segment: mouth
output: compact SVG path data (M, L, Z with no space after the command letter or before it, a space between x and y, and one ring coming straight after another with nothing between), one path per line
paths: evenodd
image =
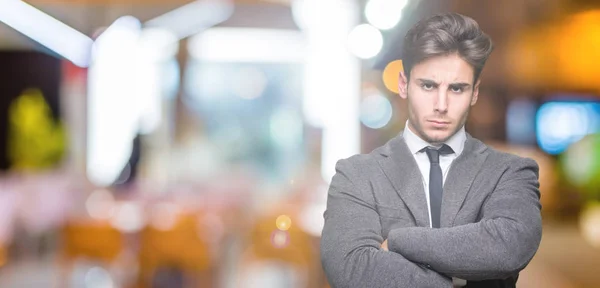
M443 127L447 127L450 123L451 122L436 120L429 120L427 121L435 127L439 127L441 128Z
M436 124L445 125L449 124L451 123L447 121L433 120L428 120L428 122Z

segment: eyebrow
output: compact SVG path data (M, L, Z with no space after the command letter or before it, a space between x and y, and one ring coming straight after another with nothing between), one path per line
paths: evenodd
M449 84L449 87L458 88L466 88L471 86L471 84L469 83L460 82L458 83L453 83ZM420 78L416 80L423 84L427 84L435 86L439 86L439 83L436 82L432 80Z
M453 83L449 85L449 87L456 88L460 88L464 89L469 87L472 85L468 83L464 83L460 82L462 83Z

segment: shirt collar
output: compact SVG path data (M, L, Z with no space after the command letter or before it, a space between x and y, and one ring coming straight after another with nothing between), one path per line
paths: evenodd
M418 153L421 150L426 147L435 147L429 143L425 141L410 130L407 119L405 128L403 132L403 137L411 153L414 154ZM455 134L446 141L444 143L452 148L454 152L457 156L461 154L464 148L465 143L466 139L466 134L465 130L464 125Z

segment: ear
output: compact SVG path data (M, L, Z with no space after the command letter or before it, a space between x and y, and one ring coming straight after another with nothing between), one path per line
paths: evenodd
M477 81L474 87L473 92L472 98L471 101L471 106L474 106L476 103L478 99L478 94L479 90L480 80L477 80Z
M399 74L398 88L399 92L399 96L404 99L408 98L407 97L408 84L408 80L405 74L404 75L404 71L401 71Z

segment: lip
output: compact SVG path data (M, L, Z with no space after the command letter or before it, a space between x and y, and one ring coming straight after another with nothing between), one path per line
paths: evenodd
M432 120L428 120L428 122L441 125L446 125L451 123L449 122L442 121Z
M433 126L438 127L445 127L449 125L450 123L451 122L439 121L433 120L429 120L427 121L433 125Z

